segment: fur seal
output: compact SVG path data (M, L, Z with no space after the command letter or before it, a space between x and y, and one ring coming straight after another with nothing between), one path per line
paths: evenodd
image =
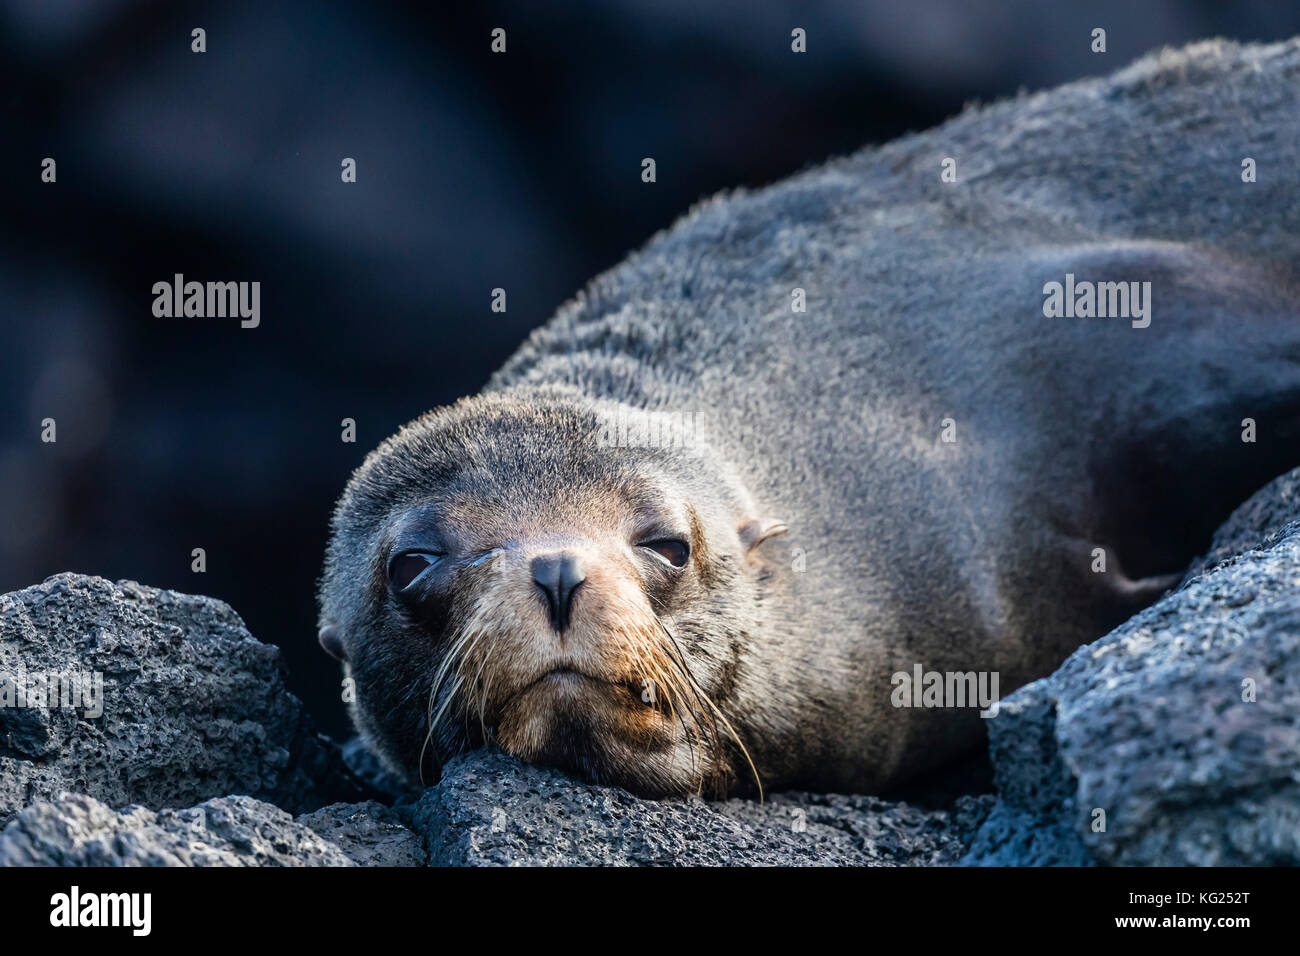
M971 706L898 707L897 673L997 673L1003 692L1052 671L1073 649L1102 635L1169 587L1232 505L1300 458L1300 42L1248 47L1217 41L1148 57L1114 75L967 112L939 128L833 162L763 190L712 199L590 286L529 339L478 395L419 417L365 458L337 504L320 590L321 641L355 680L354 722L393 767L428 778L451 753L485 743L645 795L754 792L755 786L879 792L979 741L982 720Z

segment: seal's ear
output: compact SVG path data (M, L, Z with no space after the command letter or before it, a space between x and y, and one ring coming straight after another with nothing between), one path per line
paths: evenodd
M765 540L785 533L790 529L782 522L769 518L749 519L740 525L738 532L742 544L746 551L751 551Z
M341 662L348 662L344 645L342 632L335 624L327 624L318 631L318 640L322 648L332 657Z

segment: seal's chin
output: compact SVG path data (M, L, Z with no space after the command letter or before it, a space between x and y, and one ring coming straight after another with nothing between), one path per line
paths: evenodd
M626 689L627 685L617 685L604 679L592 676L570 667L557 667L543 674L516 694L516 698L535 690L567 698L597 689L585 685L605 685L609 687L621 687Z
M643 701L639 687L594 677L569 668L556 668L537 678L503 704L496 727L496 742L504 751L531 763L556 767L598 783L613 784L648 797L696 793L703 785L699 751L682 738L680 725L659 709Z
M497 742L504 750L528 761L548 763L584 772L628 749L649 753L673 746L672 726L663 714L641 701L632 685L605 680L565 666L544 673L505 702L496 729Z

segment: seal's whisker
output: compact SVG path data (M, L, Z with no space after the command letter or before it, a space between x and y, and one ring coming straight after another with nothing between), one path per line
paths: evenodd
M690 711L693 720L700 731L704 730L703 726L699 724L699 716L702 715L711 722L711 717L705 708L698 692L698 686L677 656L670 652L664 655L670 665L669 676L670 683L676 694L684 700L691 701L696 705ZM716 728L710 728L712 732L716 735Z
M472 644L476 642L485 633L480 629L459 629L452 635L445 653L435 674L431 694L431 699L436 695L443 682L454 667L458 666L462 657L467 655Z
M484 745L488 744L488 733L486 727L486 709L488 701L490 701L490 693L492 673L489 670L488 679L483 690L479 709L480 723L480 727Z
M659 616L654 614L656 622L675 650L682 673L692 686L696 693L698 699L704 702L722 724L745 758L759 791L760 803L764 798L761 779L746 747L730 722L707 694L699 685L685 662L685 657L677 640Z
M454 651L447 655L439 672L453 673L453 689L444 696L443 702L433 723L437 723L448 709L462 689L472 691L472 686L467 688L465 678L461 668L481 641L487 632L480 628L469 632L468 636L458 641Z
M431 726L435 726L439 724L444 715L464 686L464 679L458 674L453 676L447 692L443 697L443 701L437 712L431 719Z
M466 657L486 632L482 629L458 630L451 638L430 686L426 716L427 730L419 755L419 770L421 783L424 784L424 758L430 744L433 740L435 730L448 708L462 688L463 680L459 675L455 676L450 691L443 696L443 702L435 715L434 708L444 684L462 657Z
M663 710L670 721L676 720L684 737L690 741L691 764L701 788L704 778L701 759L704 750L702 732L695 708L677 706L677 701L687 702L694 696L674 672L673 666L665 669L661 662L665 656L661 643L650 639L650 634L640 629L623 628L622 635L635 656L639 667L648 675L654 686L651 706ZM686 725L689 716L690 726Z
M716 728L708 728L701 717L711 725L712 717L699 699L698 695L681 673L680 666L658 635L658 628L633 630L626 628L622 632L656 686L656 699L663 701L663 708L670 720L676 720L684 738L688 743L692 770L696 778L696 791L702 791L705 779L704 764L706 741L716 737Z
M492 645L491 641L485 647L476 673L469 691L476 697L472 708L467 707L466 717L471 709L476 710L478 715L482 742L486 744L487 740L486 719L486 709L490 698L488 691L491 681L491 671L488 672L489 679L485 687L482 678L486 667L492 653Z
M707 731L712 746L716 747L718 734L712 711L718 710L699 685L685 663L685 656L676 640L659 615L667 607L662 602L647 594L656 626L668 639L671 649L667 656L674 672L683 679L675 684L681 696L693 702L691 717L696 728L695 734L697 751L703 751L702 735L706 729L699 719L701 714L708 723ZM698 761L702 753L693 752L693 760ZM702 770L700 776L700 790L703 786Z

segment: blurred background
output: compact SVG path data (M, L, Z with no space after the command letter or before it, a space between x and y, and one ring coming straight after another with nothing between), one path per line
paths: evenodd
M941 122L965 105L1112 71L1152 48L1220 35L1246 40L1282 39L1300 32L1300 5L1271 2L1095 0L1086 6L1033 0L845 0L841 2L650 0L434 3L129 0L0 0L0 101L4 108L0 248L0 591L18 589L65 569L215 596L234 605L257 637L283 647L291 685L330 733L346 732L336 667L316 647L314 591L334 500L368 449L422 411L477 390L526 334L573 294L703 197L730 186L761 186L823 159ZM245 330L233 319L154 318L152 286L178 273L199 281L260 281L261 327ZM1107 53L1090 52L1090 30L1107 29ZM490 30L507 30L507 53L490 53ZM640 160L655 157L658 182L641 183ZM807 30L807 54L790 52L792 28ZM357 159L357 183L340 182L342 158ZM56 418L58 442L42 444L40 421ZM490 311L492 288L507 289L508 312ZM57 159L57 183L40 182L43 158ZM191 53L192 28L207 30L207 53ZM356 444L340 441L342 418L357 420ZM206 549L207 573L191 572L193 548Z

